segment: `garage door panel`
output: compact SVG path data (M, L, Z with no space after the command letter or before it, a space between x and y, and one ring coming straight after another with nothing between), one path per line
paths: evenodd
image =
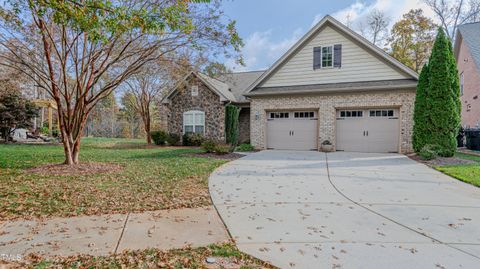
M294 112L289 112L289 118L270 118L267 122L267 148L270 149L299 150L317 150L318 122L317 118L294 118ZM284 114L288 112L280 112Z
M337 111L336 131L337 145L337 150L367 152L398 152L399 136L399 130L398 109L375 109L373 110L354 110L347 113L345 109ZM363 115L361 116L352 117L351 115L358 115ZM339 116L341 111L344 111L341 114L343 118ZM362 114L358 114L358 111L362 111Z

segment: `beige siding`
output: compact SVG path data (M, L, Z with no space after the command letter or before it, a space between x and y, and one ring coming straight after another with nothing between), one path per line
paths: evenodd
M312 39L260 86L263 87L286 86L346 82L383 80L398 79L404 79L408 77L376 57L331 27L326 26ZM342 68L328 68L313 70L313 48L319 46L332 45L335 44L342 44Z

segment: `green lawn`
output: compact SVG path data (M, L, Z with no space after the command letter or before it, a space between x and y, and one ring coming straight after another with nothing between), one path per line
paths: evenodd
M459 158L471 160L478 162L475 164L461 165L443 166L435 167L436 169L445 173L453 177L470 184L480 187L480 156L475 156L457 152L455 156Z
M209 174L226 161L187 155L200 150L187 148L171 148L149 147L141 140L85 138L82 143L80 161L117 163L124 167L123 171L107 174L64 176L44 176L25 172L26 169L49 163L61 163L64 159L62 145L8 145L0 144L0 220L22 217L59 216L69 216L90 214L119 213L130 211L136 211L205 206L210 204L207 181Z

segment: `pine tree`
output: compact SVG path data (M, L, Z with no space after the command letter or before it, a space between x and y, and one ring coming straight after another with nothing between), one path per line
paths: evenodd
M452 52L452 47L450 41L446 36L442 28L440 28L437 35L429 62L428 66L429 70L428 75L428 87L425 92L426 108L421 113L421 106L418 110L421 115L417 115L413 118L420 119L418 124L424 124L424 127L416 127L423 130L416 135L416 150L421 149L425 137L429 144L438 145L441 149L438 155L448 157L453 156L456 150L456 137L460 123L459 87L457 71Z
M413 147L415 152L419 152L428 142L428 131L426 127L428 126L428 120L427 97L427 92L429 85L429 68L427 62L423 67L418 80L416 95L414 111L414 115L413 142Z

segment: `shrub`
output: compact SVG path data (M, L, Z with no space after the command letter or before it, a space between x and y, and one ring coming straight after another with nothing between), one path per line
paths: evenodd
M228 154L230 152L231 146L227 144L218 144L215 148L215 153L221 155Z
M243 152L247 152L254 151L254 148L251 144L247 143L242 143L244 144L240 144L237 148L236 146L236 151Z
M217 142L211 139L206 139L202 144L202 148L208 153L213 153L215 152L218 145Z
M180 136L179 135L174 133L169 133L167 137L167 141L168 145L172 146L176 146L179 145L180 140Z
M183 145L186 146L201 146L204 140L204 138L201 134L195 133L189 133L184 135L183 136Z
M230 104L229 104L225 106L225 126L226 142L230 144L234 147L236 146L238 142L239 128L239 118L240 108L234 105Z
M438 145L427 144L420 150L419 155L422 159L427 160L431 160L437 158L442 150L442 148Z
M45 135L49 135L49 130L48 126L44 126L39 128L40 133Z
M152 131L151 134L152 139L156 145L165 145L168 136L166 132L161 130L159 131Z
M52 132L52 136L55 137L59 137L60 134L60 130L56 128L57 129L53 129Z

